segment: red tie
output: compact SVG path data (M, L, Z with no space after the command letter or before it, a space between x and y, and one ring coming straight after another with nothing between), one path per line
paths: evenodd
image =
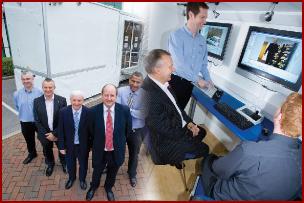
M113 148L113 127L112 123L111 110L109 109L106 111L108 112L107 116L106 127L106 137L105 148L109 151L115 150Z

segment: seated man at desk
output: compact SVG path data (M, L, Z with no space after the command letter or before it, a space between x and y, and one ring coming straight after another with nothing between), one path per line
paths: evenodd
M206 194L207 195L217 200L291 200L296 198L301 192L302 168L302 146L298 139L302 131L302 98L300 94L296 93L291 93L281 107L277 111L274 116L274 129L268 140L263 140L258 142L246 141L239 144L234 150L224 157L219 158L214 155L209 156L203 160L202 175L203 186Z
M175 95L167 82L171 79L171 75L174 69L170 54L166 50L156 49L150 52L145 59L145 68L148 74L144 81L142 87L147 93L147 100L145 101L148 106L148 111L146 119L146 124L150 132L152 149L159 159L159 164L174 164L179 169L183 167L181 163L183 160L191 158L191 159L208 156L209 148L202 140L206 136L206 131L202 128L195 125L182 109L179 108L177 104Z

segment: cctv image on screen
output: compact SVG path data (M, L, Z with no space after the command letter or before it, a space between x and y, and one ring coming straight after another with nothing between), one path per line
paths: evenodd
M203 28L201 32L202 36L204 36L206 40L207 44L207 48L208 52L212 53L216 55L221 56L224 50L225 41L228 34L228 27L221 27L217 26L209 25L206 24Z
M253 31L250 35L245 51L244 55L241 61L241 64L254 68L280 78L291 83L296 83L301 73L302 67L302 39L285 36L280 36L272 34L265 33Z

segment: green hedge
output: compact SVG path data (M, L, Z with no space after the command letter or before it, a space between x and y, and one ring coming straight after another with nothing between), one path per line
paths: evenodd
M14 75L13 65L12 58L10 57L6 57L2 58L2 71L3 75L1 76L10 76Z

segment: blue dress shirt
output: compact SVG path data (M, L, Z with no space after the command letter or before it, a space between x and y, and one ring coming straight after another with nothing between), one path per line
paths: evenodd
M130 109L130 111L132 118L132 129L143 128L145 125L145 116L146 118L144 99L145 91L141 88L134 92L134 93L132 105ZM117 103L128 106L128 100L131 93L133 93L129 86L123 86L125 87L120 87L118 90Z
M35 98L40 97L43 93L40 89L33 87L31 91L28 91L24 88L14 92L14 103L16 108L19 113L19 120L23 122L34 122L33 107L33 102Z
M202 73L203 79L207 81L211 81L211 80L207 66L208 66L208 61L207 57L208 55L206 41L203 36L198 33L193 37L189 29L185 26L170 34L168 48L173 60L173 63L176 70L173 74L177 75L192 82L197 83L199 79L199 73Z

